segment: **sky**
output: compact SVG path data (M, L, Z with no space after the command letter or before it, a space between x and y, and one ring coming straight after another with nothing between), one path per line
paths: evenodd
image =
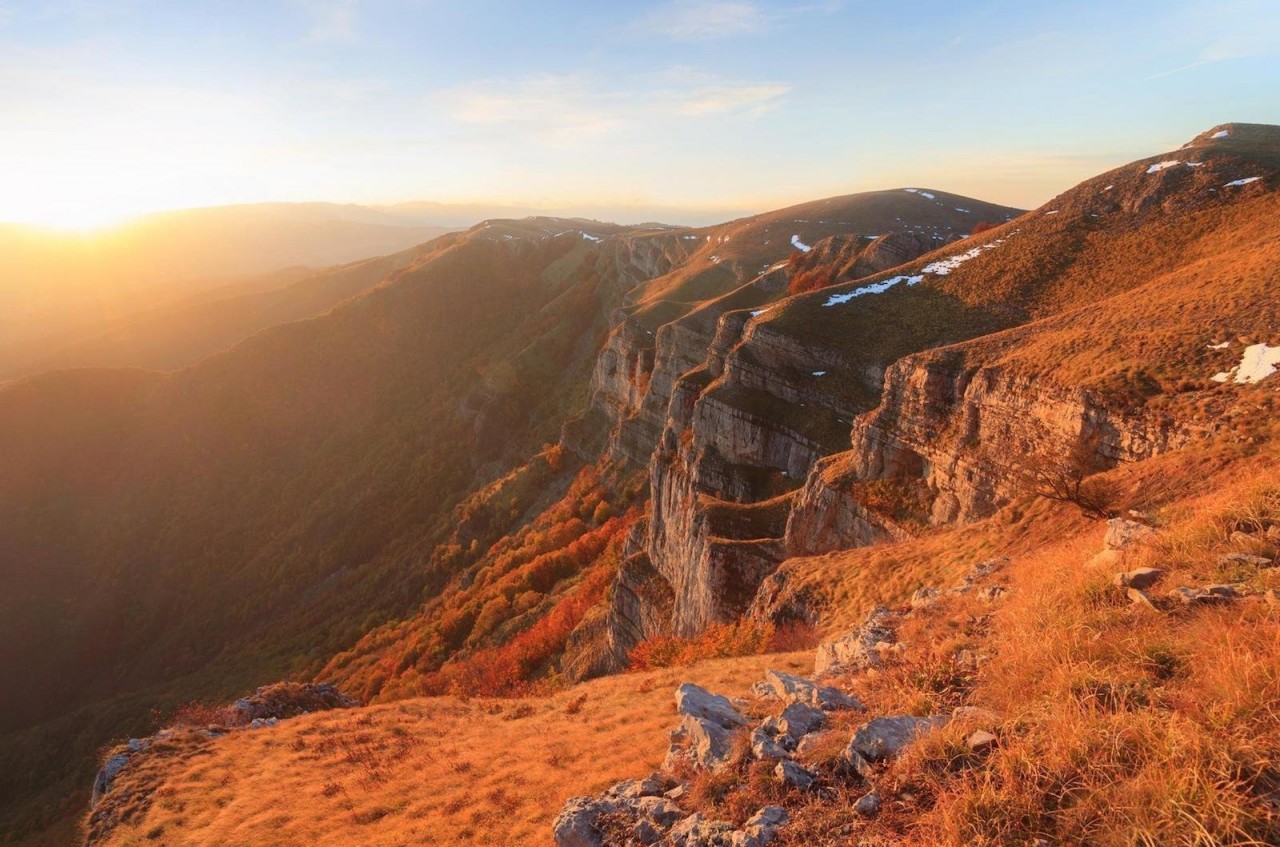
M1280 123L1280 3L1276 0L1162 0L1158 2L876 2L872 0L659 0L655 2L516 0L0 0L0 219L63 227L98 226L156 210L263 201L499 203L544 208L590 208L622 222L660 206L672 222L707 222L720 210L764 210L835 194L910 185L931 187L1022 207L1036 207L1080 180L1120 163L1176 148L1204 129L1226 121Z

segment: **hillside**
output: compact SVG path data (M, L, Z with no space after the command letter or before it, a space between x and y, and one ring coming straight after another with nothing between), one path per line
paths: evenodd
M439 236L452 227L418 225L416 218L355 206L298 203L216 207L155 214L101 232L73 233L0 223L0 373L11 375L21 363L25 374L36 360L79 342L118 332L122 325L145 319L149 310L182 307L205 295L230 296L216 291L229 286L260 286L249 278L293 268L318 269L396 253ZM109 364L79 361L75 364Z
M319 271L296 269L264 275L202 293L181 303L155 307L100 322L99 326L78 328L71 338L64 334L11 345L0 355L0 379L10 379L55 370L86 367L105 368L135 367L156 370L172 370L198 362L272 326L318 315L380 283L394 272L410 265L431 251L428 244L400 252Z
M875 602L892 604L876 659L827 673L827 680L857 697L867 711L832 712L795 761L818 780L812 788L789 786L775 775L778 762L737 743L726 766L674 773L689 784L674 795L667 826L694 813L735 828L768 803L785 807L789 818L772 843L780 845L870 843L968 845L1022 843L1027 836L1061 844L1272 844L1280 834L1273 769L1280 731L1264 706L1280 694L1280 616L1259 595L1280 585L1276 570L1218 563L1241 547L1274 555L1274 546L1229 540L1226 534L1278 525L1275 442L1260 450L1222 445L1170 455L1120 472L1115 481L1129 492L1142 492L1164 477L1179 485L1143 502L1159 530L1156 542L1110 550L1112 535L1071 508L1028 502L987 520L917 540L788 562L789 579L828 594L822 621L833 639L858 629ZM127 844L144 837L175 843L346 843L355 837L382 843L551 843L552 824L592 819L557 817L572 796L591 795L659 769L669 729L680 721L668 698L687 681L732 698L735 707L754 719L777 714L784 705L758 688L765 668L809 676L816 656L806 652L723 659L598 679L546 697L502 700L417 699L308 716L210 741L188 737L123 772L113 792L159 800L100 807L93 820L104 828L99 844ZM847 762L850 735L875 717L900 714L957 715L901 756L853 770ZM1154 562L1167 569L1149 607L1128 601L1112 574ZM1227 580L1252 597L1184 607L1170 587ZM578 825L557 844L590 843L591 828ZM630 825L625 812L597 819L607 832ZM858 801L877 796L878 812Z
M0 463L13 471L0 492L0 549L15 566L0 574L4 677L24 679L4 703L6 758L23 764L7 784L28 816L57 817L40 804L86 776L41 768L50 748L74 762L107 737L144 736L143 707L222 702L275 678L327 681L370 705L359 712L305 717L251 731L185 718L200 738L128 753L116 786L145 785L162 803L111 790L92 814L93 843L321 837L409 839L439 830L464 843L535 835L504 827L517 808L544 833L564 799L652 769L655 693L623 705L630 676L585 682L611 673L824 644L817 655L862 655L857 627L876 603L894 604L904 647L824 677L873 713L832 712L830 732L802 757L827 792L812 799L778 785L771 747L686 722L700 765L671 769L691 787L671 802L737 829L769 803L789 809L777 843L1007 843L1042 836L1054 843L1095 843L1108 789L1130 798L1113 843L1187 843L1185 803L1211 809L1209 843L1266 843L1276 727L1258 710L1276 681L1259 669L1235 682L1204 672L1215 638L1231 639L1252 670L1274 661L1274 621L1261 598L1276 586L1270 568L1228 553L1274 558L1274 420L1280 128L1227 123L1180 148L1091 178L1028 214L920 187L837 197L701 229L555 218L489 221L431 244L380 285L314 318L278 326L175 373L71 370L0 389ZM609 745L630 722L649 728L578 782L556 773L555 796L513 778L497 758L433 776L507 789L419 803L402 788L421 752L394 766L381 753L413 737L434 704L455 708L467 738L503 738L518 755L545 756L538 734L513 738L510 723L556 719L580 693L607 700L617 715L592 729ZM914 755L866 769L836 761L854 728L870 716L949 714L961 705L991 709L996 753L960 752L974 727L960 720ZM1096 732L1135 732L1136 768L1088 783L1072 768ZM1131 607L1110 585L1116 570L1156 562L1189 593ZM314 761L369 767L358 796L297 771L311 725L334 728ZM220 800L245 811L234 832L207 805L210 756L232 763L252 754L264 764ZM1128 515L1160 530L1160 544L1095 560L1105 519ZM760 658L713 666L753 722L782 709L737 671L761 672ZM1126 661L1160 648L1186 671L1142 680ZM1036 630L1104 633L1031 655ZM904 613L916 589L959 587L956 599ZM639 826L634 805L604 797L611 825ZM886 810L865 820L848 811L872 784ZM1176 762L1188 779L1162 801L1157 776ZM1193 587L1229 582L1240 601L1204 599ZM467 697L524 698L474 709ZM378 800L383 775L398 800Z
M593 360L615 314L637 283L708 255L708 235L672 226L623 227L575 219L489 221L423 248L378 286L312 319L276 325L194 365L166 374L137 370L72 370L19 380L0 390L0 458L8 472L1 494L4 678L24 680L3 697L5 759L24 764L9 773L3 794L26 803L23 814L58 814L43 798L74 796L92 762L92 749L110 737L144 731L153 706L165 712L188 700L228 697L247 685L316 673L334 656L426 600L453 599L443 641L397 641L434 672L458 650L498 645L567 601L541 650L557 654L585 607L595 603L644 497L635 470L610 470L571 450L546 450L567 418L585 407ZM485 565L476 561L495 540L528 526L504 568L524 567L518 620L505 627L489 589L463 595L448 588ZM784 261L794 248L786 240L750 248L761 261ZM449 513L475 504L462 534ZM598 527L589 544L565 548L586 527ZM492 605L484 628L471 633L472 624L484 604ZM190 333L181 340L192 350L212 336ZM489 488L512 498L497 512ZM370 691L396 674L370 675ZM319 281L332 290L346 283L341 276ZM312 292L315 279L283 291ZM263 321L285 316L263 305ZM378 661L404 663L380 651ZM568 491L580 500L558 504Z

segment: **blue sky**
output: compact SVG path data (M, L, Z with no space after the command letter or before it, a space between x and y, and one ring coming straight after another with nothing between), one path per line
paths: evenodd
M77 226L165 208L274 200L494 202L564 208L579 205L629 218L629 207L672 207L671 217L712 218L717 210L764 209L832 194L903 185L922 185L1028 207L1109 166L1173 148L1213 124L1230 120L1280 123L1280 4L1274 0L1131 2L916 2L685 0L628 3L471 0L282 0L200 2L0 0L0 218Z

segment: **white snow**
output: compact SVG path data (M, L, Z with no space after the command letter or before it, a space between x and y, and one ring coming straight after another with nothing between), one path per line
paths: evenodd
M1114 188L1114 184L1106 186L1103 190L1105 191L1109 191L1113 189Z
M1216 350L1227 349L1230 345L1231 341L1225 341L1220 343L1207 345L1208 349Z
M823 376L828 372L824 371L814 371L813 373L812 371L812 376L819 377Z
M1169 160L1152 164L1146 171L1147 174L1155 173L1181 164L1180 160Z
M593 242L600 242L602 239L599 237L594 236L585 232L580 233L584 239L589 240Z
M1256 176L1254 177L1245 178L1232 181L1224 185L1223 187L1233 187L1246 185L1261 179L1261 177Z
M1050 210L1045 212L1046 215L1051 215L1058 214L1059 210L1054 209L1056 210Z
M1264 343L1260 343L1245 348L1239 364L1226 372L1220 372L1212 377L1214 382L1225 382L1234 375L1234 382L1238 384L1254 384L1274 374L1280 364L1280 346L1271 347Z
M919 195L926 198L931 200L935 199L935 195L928 192L922 191L918 191Z
M917 189L913 188L906 188L903 190L909 193L917 193Z
M1203 166L1204 162L1187 162L1184 164L1188 167L1194 168Z
M752 317L758 316L768 310L766 309L759 309L757 310L752 310L750 313Z
M978 256L985 250L991 249L1003 243L1005 239L996 239L998 240L974 247L967 251L957 254L946 259L931 263L922 269L922 273L926 274L947 275L964 263Z
M955 207L955 211L966 214L970 213L970 210L958 207Z
M802 242L798 234L794 234L791 238L791 244L796 248L804 252L809 252L813 247Z
M1230 134L1229 130L1222 130L1213 134L1210 138L1213 139L1217 139L1221 138L1228 137Z
M860 287L851 292L830 295L829 300L821 305L828 307L845 303L858 297L869 294L881 294L901 282L905 282L909 285L915 285L924 280L923 274L915 276L898 276L865 286Z
M686 235L682 237L686 240L699 240L699 236L695 235Z

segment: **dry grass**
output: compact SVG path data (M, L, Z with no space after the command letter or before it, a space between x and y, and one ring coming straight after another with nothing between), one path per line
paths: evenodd
M199 747L200 755L172 759L149 777L157 796L139 818L115 830L106 845L270 844L275 845L425 844L492 845L549 843L551 822L568 796L599 791L617 781L657 769L666 751L668 731L676 725L671 692L687 679L729 694L740 694L769 667L797 670L811 664L808 654L777 654L706 662L691 668L664 670L596 680L552 697L517 700L430 698L299 717L265 730L239 732ZM130 790L132 777L127 769L116 790Z

